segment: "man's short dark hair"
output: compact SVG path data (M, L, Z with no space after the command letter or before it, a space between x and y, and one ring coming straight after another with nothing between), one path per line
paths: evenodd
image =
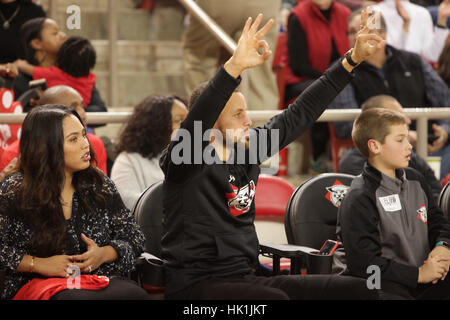
M194 104L203 92L208 85L209 83L208 81L200 84L193 90L189 99L188 110L190 111L192 108ZM235 92L239 92L241 91L237 88L233 91Z

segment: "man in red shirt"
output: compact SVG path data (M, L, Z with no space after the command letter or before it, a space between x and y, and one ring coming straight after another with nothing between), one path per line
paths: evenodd
M59 86L55 86L48 89L43 93L39 101L39 105L50 104L58 104L67 106L74 109L79 114L85 125L86 125L87 117L83 105L83 100L80 94L74 89L68 86L61 85ZM2 153L0 160L0 179L2 179L9 170L9 169L13 167L17 161L19 153L19 148L20 140L16 140ZM97 161L97 167L107 176L107 157L104 145L101 139L93 134L87 133L88 139L95 153Z

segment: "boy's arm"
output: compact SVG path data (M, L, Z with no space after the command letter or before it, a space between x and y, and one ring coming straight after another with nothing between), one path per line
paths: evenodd
M416 287L418 280L419 272L419 268L398 263L391 259L383 258L382 253L380 235L378 227L379 222L379 218L374 200L367 195L357 190L352 190L347 194L340 207L338 215L341 228L341 238L343 242L345 251L348 269L352 275L364 278L368 278L367 268L372 265L376 265L380 268L382 280L394 281L405 285L409 287Z
M30 76L33 76L34 68L34 66L30 64L25 60L18 59L16 62L17 68L18 66L19 71Z

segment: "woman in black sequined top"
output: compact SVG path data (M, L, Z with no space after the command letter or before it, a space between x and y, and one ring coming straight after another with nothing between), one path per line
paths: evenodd
M143 251L145 238L129 211L124 205L113 182L92 165L95 158L78 114L70 108L54 105L44 105L29 112L24 120L20 145L21 156L14 173L8 175L0 184L0 267L5 269L5 289L1 297L8 299L12 298L22 286L35 277L53 278L70 276L70 270L78 267L81 273L94 274L111 277L124 277L133 270L135 258ZM135 298L145 298L143 290L135 285L136 294ZM123 279L114 280L114 287L118 287L116 281L127 281ZM106 298L118 298L107 294ZM89 291L87 290L63 290L67 291Z

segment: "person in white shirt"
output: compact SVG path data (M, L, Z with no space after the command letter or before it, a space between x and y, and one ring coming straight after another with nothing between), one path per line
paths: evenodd
M174 95L150 95L138 104L134 109L133 113L128 120L120 136L116 150L118 154L111 171L111 179L114 181L124 203L128 209L132 210L136 202L143 191L154 183L164 179L164 175L159 165L159 158L161 153L169 143L171 138L175 131L180 128L180 124L185 118L188 112L186 104L182 98Z
M410 51L419 54L424 58L430 62L436 62L445 45L449 32L446 25L450 14L450 0L443 0L438 9L438 13L437 26L434 26L430 13L426 8L412 3L407 0L384 0L376 6L373 6L375 10L380 10L386 20L388 33L387 34L387 43L398 49Z

